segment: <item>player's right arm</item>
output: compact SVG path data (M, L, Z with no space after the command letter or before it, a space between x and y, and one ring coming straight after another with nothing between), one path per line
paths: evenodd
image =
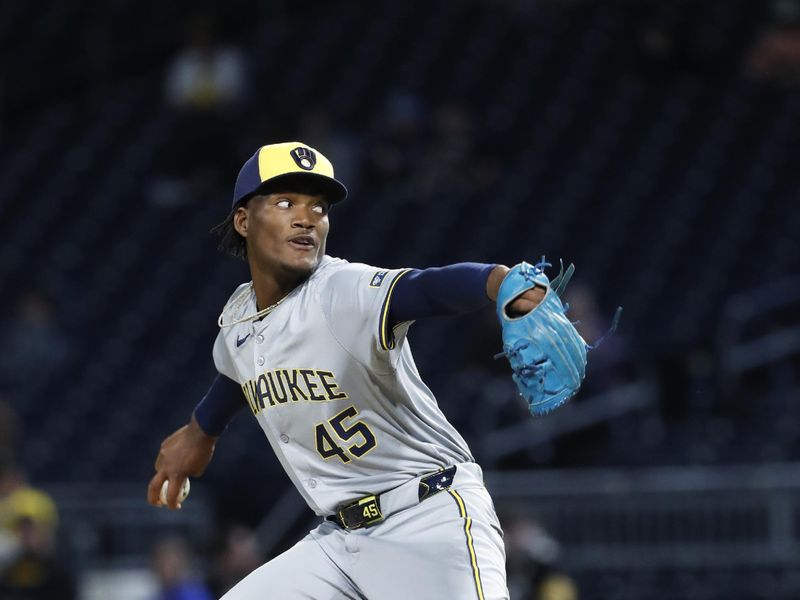
M167 506L172 509L178 508L178 494L183 481L187 476L197 477L203 474L212 459L216 442L230 421L246 404L240 387L236 382L223 375L219 374L214 380L209 390L194 410L190 422L173 433L162 442L155 464L155 473L148 487L148 502L155 506L162 506L159 496L164 481L169 480L167 495Z
M236 371L222 331L219 331L212 352L214 363L218 373L207 392L195 408L189 422L166 438L162 443L155 464L155 473L148 487L148 502L155 506L161 506L160 493L163 482L168 480L167 505L170 509L179 508L178 497L181 485L187 476L201 476L212 459L216 442L234 416L248 404L236 377ZM233 293L226 306L230 305L231 299L236 298L248 284L242 284Z
M193 415L189 423L168 436L162 443L155 464L156 473L152 478L148 487L147 497L150 504L154 506L163 506L159 497L163 482L169 480L169 485L167 493L167 506L171 509L179 508L178 495L182 482L186 477L202 475L212 458L217 438L204 432Z

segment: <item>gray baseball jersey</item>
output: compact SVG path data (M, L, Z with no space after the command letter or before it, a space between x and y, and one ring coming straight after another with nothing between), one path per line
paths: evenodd
M250 282L237 288L223 311L223 325L214 344L213 356L218 372L240 383L251 409L293 483L317 515L329 515L344 502L397 487L415 476L457 463L474 462L465 441L445 418L429 388L421 380L405 337L411 323L390 327L388 312L393 289L407 271L382 269L325 256L311 276L262 320L223 326L258 311Z

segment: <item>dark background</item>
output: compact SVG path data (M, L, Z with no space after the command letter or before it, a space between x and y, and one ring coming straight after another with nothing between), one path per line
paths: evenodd
M2 2L0 20L0 391L17 424L6 433L7 461L55 496L81 485L140 485L142 498L161 439L185 422L214 375L211 351L217 315L236 284L249 278L244 264L218 254L209 229L227 215L237 169L262 144L297 138L327 154L352 193L331 215L330 254L385 267L423 267L466 261L513 263L562 258L578 267L569 299L590 343L604 332L617 305L625 306L619 333L591 355L586 386L546 435L510 451L493 451L492 432L510 432L531 418L511 387L507 365L491 358L502 346L492 312L415 324L410 337L419 369L488 472L554 471L562 482L573 471L708 467L707 474L734 465L788 466L798 459L798 303L800 143L800 9L794 1L508 1L201 3L117 2ZM548 561L569 575L584 598L800 597L794 562L748 560L728 564L660 565L649 570L571 568L568 558ZM242 414L223 437L207 476L194 483L219 528L234 521L255 529L290 485L255 423ZM179 98L168 94L187 52L227 55L241 88L217 83ZM296 539L304 521L266 550L268 554ZM533 512L518 498L505 523ZM214 551L200 542L200 561ZM613 404L623 391L633 404ZM86 564L102 562L101 546Z

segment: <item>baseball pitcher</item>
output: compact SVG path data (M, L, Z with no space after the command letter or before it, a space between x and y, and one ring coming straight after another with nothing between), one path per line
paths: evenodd
M392 600L457 598L483 600L508 598L502 530L479 469L461 435L450 425L417 371L406 336L414 320L477 310L496 300L513 377L535 414L553 409L574 394L583 378L587 347L564 315L559 296L572 269L549 282L543 264L507 266L465 263L430 269L385 269L346 261L326 255L330 208L348 195L326 156L301 142L262 146L243 166L236 182L231 213L218 228L222 249L248 262L252 279L235 290L219 315L220 329L212 351L218 374L188 423L163 441L147 493L150 504L178 508L181 485L188 476L201 476L211 459L216 442L233 415L247 406L294 484L321 522L297 544L250 574L223 597L227 600L361 599ZM166 481L167 494L159 497Z

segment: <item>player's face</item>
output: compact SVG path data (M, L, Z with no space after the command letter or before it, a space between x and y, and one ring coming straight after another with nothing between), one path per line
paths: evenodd
M248 254L258 268L274 270L276 274L303 276L311 272L325 254L325 245L329 227L328 215L329 205L323 196L292 192L285 192L253 197L248 204L244 225L246 238Z

